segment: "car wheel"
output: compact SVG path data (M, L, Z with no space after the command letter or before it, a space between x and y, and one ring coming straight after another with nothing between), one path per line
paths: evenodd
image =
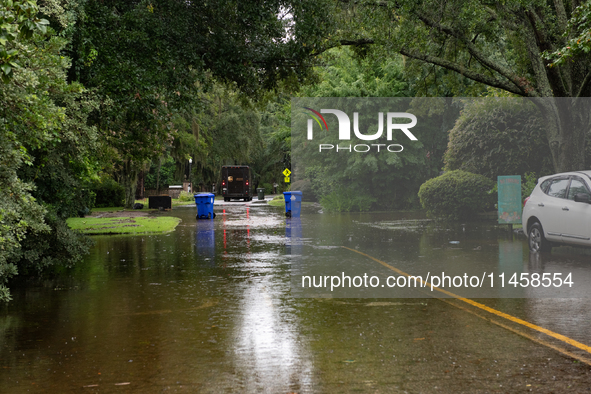
M539 222L535 222L530 228L528 234L528 239L529 247L532 252L549 252L552 247L551 243L545 238L542 226Z

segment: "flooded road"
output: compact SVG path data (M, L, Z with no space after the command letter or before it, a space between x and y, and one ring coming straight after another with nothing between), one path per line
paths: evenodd
M584 282L591 272L591 256L585 251L559 247L549 256L530 256L524 240L497 227L481 223L450 226L432 223L417 213L320 215L317 208L305 207L300 222L285 219L281 209L262 205L229 203L215 206L216 219L195 221L195 207L181 207L164 214L182 217L182 222L173 233L147 236L100 236L84 262L57 279L25 284L13 290L14 300L0 311L0 393L65 393L96 392L279 393L354 392L389 393L590 392L591 384L590 366L584 362L591 354L582 348L451 298L440 299L424 294L405 293L395 297L347 291L330 293L327 289L315 289L317 297L293 288L303 271L314 266L388 275L389 269L375 260L406 271L441 270L452 273L470 270L498 273L506 269L541 273L568 270ZM498 294L499 298L475 299L479 303L585 345L591 345L589 298L528 298L527 289L516 294ZM301 265L292 264L291 253L302 255ZM376 260L353 252L364 252Z

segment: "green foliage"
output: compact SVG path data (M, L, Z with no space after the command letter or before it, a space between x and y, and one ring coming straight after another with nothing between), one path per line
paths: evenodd
M344 212L361 211L359 212L369 211L373 203L375 203L376 199L357 190L345 187L338 187L320 198L320 203L326 212Z
M290 101L281 95L278 95L266 105L264 109L260 110L260 120L259 129L261 137L261 144L255 149L253 149L249 163L259 183L265 183L271 185L274 183L283 184L284 177L282 173L285 168L291 167L291 141L290 118ZM273 189L269 188L266 192L271 193Z
M447 172L440 176L429 180L421 186L418 194L423 208L426 209L429 216L454 220L468 219L473 217L477 213L490 209L494 206L496 195L489 193L494 186L494 182L484 176L459 170Z
M178 183L175 178L176 166L175 160L170 156L166 155L162 158L158 159L154 162L152 162L149 170L144 177L144 185L146 189L162 190L168 188L169 185L173 185Z
M66 225L66 220L62 218L53 210L49 210L44 217L44 221L49 226L49 231L37 234L33 233L26 237L21 243L21 247L18 254L15 259L18 263L19 270L19 274L24 275L38 275L44 272L49 272L63 268L69 268L79 261L83 255L87 254L92 241L78 232L72 230Z
M314 195L322 202L322 197L332 193L338 186L344 186L373 197L375 202L370 209L382 210L405 209L418 207L416 196L421 184L438 173L442 164L441 158L447 138L446 127L446 111L423 117L413 130L419 141L411 141L401 134L394 136L394 140L386 140L386 132L377 140L370 143L383 145L379 153L375 147L369 152L318 152L318 144L336 144L335 135L324 131L319 131L315 134L313 143L305 139L304 132L292 137L292 156L294 160L294 179L310 179ZM377 128L378 118L377 114L387 112L389 108L409 108L412 102L410 98L383 99L343 98L331 100L329 104L320 104L320 100L327 99L303 98L292 103L294 110L292 116L295 129L306 130L305 122L310 117L299 108L306 107L314 108L323 105L331 105L319 108L338 108L348 114L358 112L360 128L373 130ZM385 146L396 143L403 145L403 152L387 152ZM368 142L359 140L341 141L340 145L348 146ZM442 99L441 108L447 108L447 100ZM424 102L418 107L425 107ZM433 105L436 99L429 104Z
M403 66L401 58L397 56L377 57L370 56L363 58L356 57L353 50L348 47L332 48L320 56L323 64L315 69L318 74L319 83L302 88L300 96L317 97L398 97L413 96L408 83L403 75Z
M306 141L296 139L292 141L292 156L298 159L294 162L297 179L310 179L314 195L319 199L334 192L335 188L342 185L372 196L376 200L371 209L404 209L418 206L416 195L421 184L438 173L442 165L442 157L447 139L447 131L451 126L457 114L456 105L450 100L440 99L435 106L432 100L427 106L418 100L404 99L413 93L403 72L404 67L402 58L396 55L367 53L362 59L348 47L331 49L322 55L323 64L316 69L321 83L303 88L300 95L311 97L342 97L331 102L333 106L349 113L358 112L360 126L377 128L376 112L386 110L385 104L375 106L379 100L361 99L350 101L345 97L390 97L388 105L406 109L411 107L413 113L423 113L427 121L420 122L413 130L419 136L419 142L404 143L404 152L399 154L385 153L315 155L308 149ZM315 99L304 99L307 105L292 103L292 123L303 130L308 116L298 113L298 107L315 107ZM314 136L314 144L335 143L325 132ZM373 143L393 143L398 141L387 141L383 139ZM344 196L348 195L344 191L333 195Z
M291 191L302 191L302 201L308 201L310 202L317 201L317 198L313 191L311 181L307 179L297 180L291 184Z
M264 192L267 196L268 195L273 193L273 185L269 183L262 183L264 184L259 184L259 187L261 187L265 189Z
M195 170L206 182L218 174L220 165L228 161L243 161L242 156L249 156L250 148L259 144L257 112L241 109L237 104L246 94L261 98L266 90L276 88L280 82L286 86L296 86L308 77L311 63L310 54L315 48L304 44L317 41L324 24L320 23L327 15L321 3L310 1L259 0L244 2L214 0L206 2L186 2L175 0L143 1L107 0L103 1L85 1L72 42L72 57L76 60L71 71L72 78L96 89L104 100L100 111L94 119L103 131L108 145L114 148L118 162L114 169L126 190L126 207L132 204L137 173L150 161L154 161L179 139L187 137L176 129L178 115L198 124L196 153L203 153L203 157L195 157ZM183 150L176 146L172 153L179 163L187 159ZM227 85L227 94L219 89L213 81Z
M538 178L535 173L529 172L522 177L521 188L522 194L521 192L522 198L523 200L531 195L531 194L533 190L537 184L537 180Z
M178 200L180 201L189 202L193 202L195 201L194 194L188 192L182 191L179 196Z
M47 38L34 34L17 34L8 45L14 45L28 55L19 58L20 66L12 70L12 77L0 89L0 295L4 301L9 297L5 287L8 279L18 273L37 274L51 267L71 266L88 250L89 242L66 227L65 217L79 215L92 206L93 195L84 187L85 181L94 170L94 152L99 151L96 141L96 130L88 125L87 116L97 105L93 96L78 83L67 83L66 72L70 62L62 54L66 41L62 38L54 36ZM13 5L23 4L17 1Z
M46 19L42 19L38 17L39 10L35 1L29 0L0 0L0 78L4 83L8 83L14 74L14 70L22 67L23 63L21 57L23 54L30 55L25 47L18 45L24 40L30 39L34 33L45 34L49 23Z
M585 142L591 125L585 100L570 100L570 106L558 102L562 97L586 98L591 96L591 58L587 53L591 48L589 25L589 1L577 8L579 4L563 0L492 2L477 0L454 2L443 2L436 0L410 0L388 1L361 0L353 2L339 2L343 9L336 15L337 25L327 40L326 47L337 46L344 43L357 46L371 44L373 52L390 56L393 52L404 55L406 70L412 70L411 88L423 95L449 96L456 95L482 95L487 87L503 90L510 94L530 98L543 109L545 132L556 172L585 169ZM544 51L565 54L568 61L561 61L560 54L552 68L541 55ZM556 102L537 98L557 98Z
M124 188L112 179L107 177L96 181L91 184L91 189L95 194L95 206L99 208L110 207L122 207L124 202Z
M543 118L536 107L532 103L514 98L486 98L466 100L466 104L449 135L448 148L444 156L446 172L458 169L482 175L492 180L501 175L523 175L528 172L543 173L552 173L551 155L547 140L543 130Z
M553 61L548 67L553 67L563 65L568 62L579 61L583 58L588 58L591 51L591 1L586 1L575 8L562 36L567 39L566 44L553 52L546 51L542 54L546 60Z
M262 138L260 131L260 114L253 106L251 102L240 97L237 91L221 84L215 84L209 92L199 95L202 100L209 103L197 116L198 151L194 158L193 170L195 178L194 182L199 181L207 184L220 183L220 170L222 165L230 164L249 165L253 158L264 150ZM257 178L259 177L263 168L254 171Z

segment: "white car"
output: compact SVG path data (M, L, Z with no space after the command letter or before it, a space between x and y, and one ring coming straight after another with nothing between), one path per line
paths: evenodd
M528 238L530 251L541 252L548 251L556 244L564 244L584 246L591 246L591 171L576 171L556 174L539 178L538 183L524 204L522 219L523 229Z

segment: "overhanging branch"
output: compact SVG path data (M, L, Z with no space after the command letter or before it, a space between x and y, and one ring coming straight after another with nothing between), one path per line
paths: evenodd
M411 51L405 48L398 50L402 55L442 67L456 72L472 80L494 87L502 89L521 96L529 96L523 90L519 89L512 83L482 74L469 69L457 63L452 62L439 57L418 53L415 51Z
M511 70L497 63L492 61L481 51L477 48L475 44L461 34L450 27L434 21L421 13L416 13L417 18L428 26L457 39L465 45L468 51L481 65L494 71L504 77L514 85L514 89L510 90L505 87L502 88L516 93L515 87L517 90L519 95L526 96L533 96L537 95L532 87L524 79L519 77ZM472 72L476 75L483 75L476 73Z

